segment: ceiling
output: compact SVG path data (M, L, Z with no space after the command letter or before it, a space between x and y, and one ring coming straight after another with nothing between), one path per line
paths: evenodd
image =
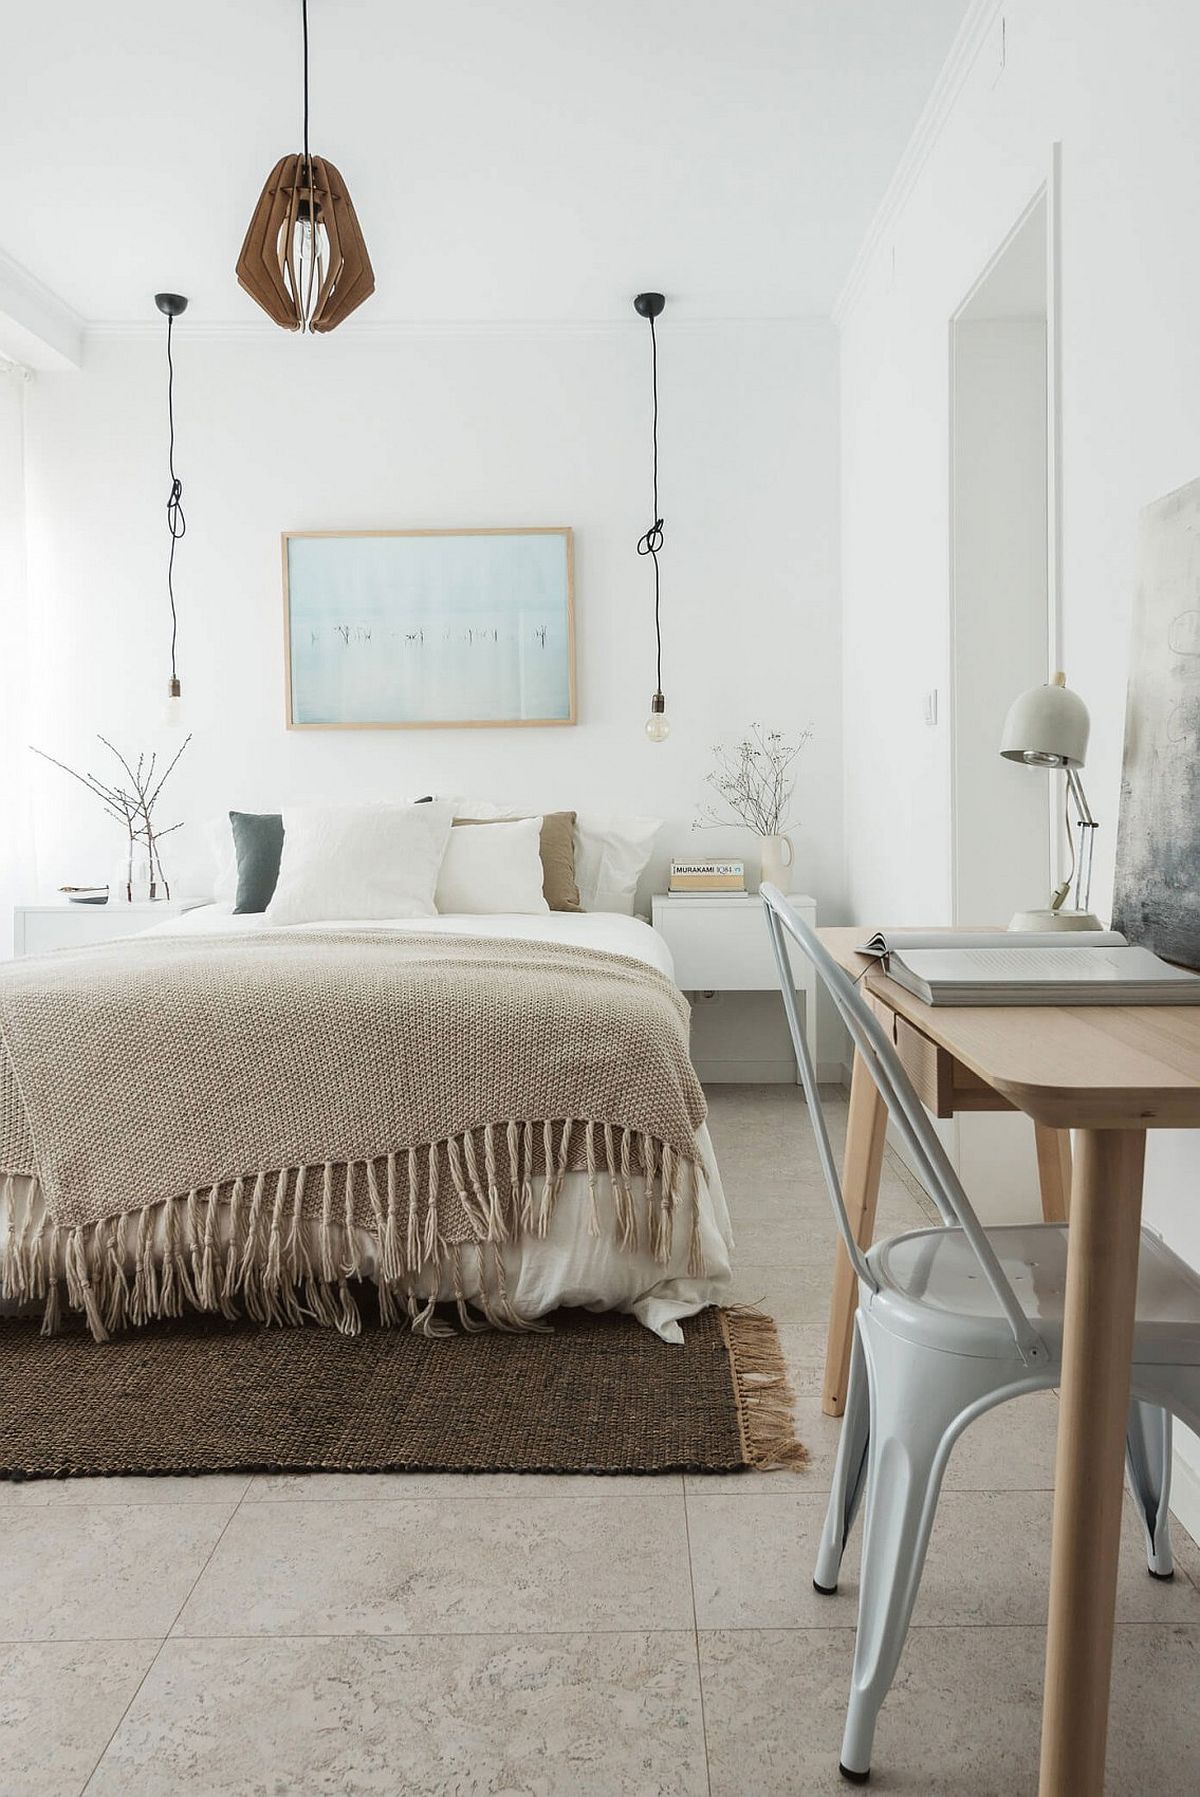
M662 286L685 316L762 318L827 315L965 13L968 0L425 0L311 0L311 146L343 171L374 262L378 291L359 316L381 321L623 319L634 290ZM176 8L155 0L62 0L55 6L0 0L0 153L6 172L0 250L88 322L153 319L153 291L167 287L190 294L195 322L252 322L261 317L232 272L261 184L279 156L300 147L300 0L209 0Z

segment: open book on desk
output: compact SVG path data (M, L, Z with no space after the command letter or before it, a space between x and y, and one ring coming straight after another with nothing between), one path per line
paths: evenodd
M929 1005L976 1005L1200 1004L1200 976L1166 963L1147 948L1132 945L1117 931L1031 933L899 930L876 933L858 952L875 957L889 977Z

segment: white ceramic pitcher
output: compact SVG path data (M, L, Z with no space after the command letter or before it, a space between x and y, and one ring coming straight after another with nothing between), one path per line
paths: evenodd
M793 845L785 834L766 835L762 839L761 864L761 881L773 884L783 893L788 893L791 888L794 859Z

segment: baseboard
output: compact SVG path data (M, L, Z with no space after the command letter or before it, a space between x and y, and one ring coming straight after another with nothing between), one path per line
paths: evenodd
M1194 1541L1200 1541L1200 1471L1176 1449L1173 1458L1170 1510Z
M793 1084L795 1079L795 1066L790 1058L749 1059L696 1059L695 1068L702 1084L745 1083L768 1083Z
M755 1059L696 1059L694 1065L702 1084L746 1083L755 1084L796 1084L795 1064L790 1057ZM840 1087L845 1081L845 1071L839 1063L818 1063L817 1074L819 1082Z

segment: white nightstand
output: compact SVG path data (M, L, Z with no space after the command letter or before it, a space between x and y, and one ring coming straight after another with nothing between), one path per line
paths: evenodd
M144 932L154 925L179 916L207 902L203 899L165 900L152 903L129 904L111 899L104 905L73 904L65 900L14 907L14 955L18 957L34 955L63 948L78 947Z
M757 895L654 895L652 902L652 925L666 939L674 960L676 984L684 991L743 991L776 990L778 978L762 902ZM803 994L805 1031L814 1066L818 1065L816 1046L816 975L807 960L793 946L791 956L798 992ZM789 895L789 901L803 921L816 928L817 912L812 897Z

